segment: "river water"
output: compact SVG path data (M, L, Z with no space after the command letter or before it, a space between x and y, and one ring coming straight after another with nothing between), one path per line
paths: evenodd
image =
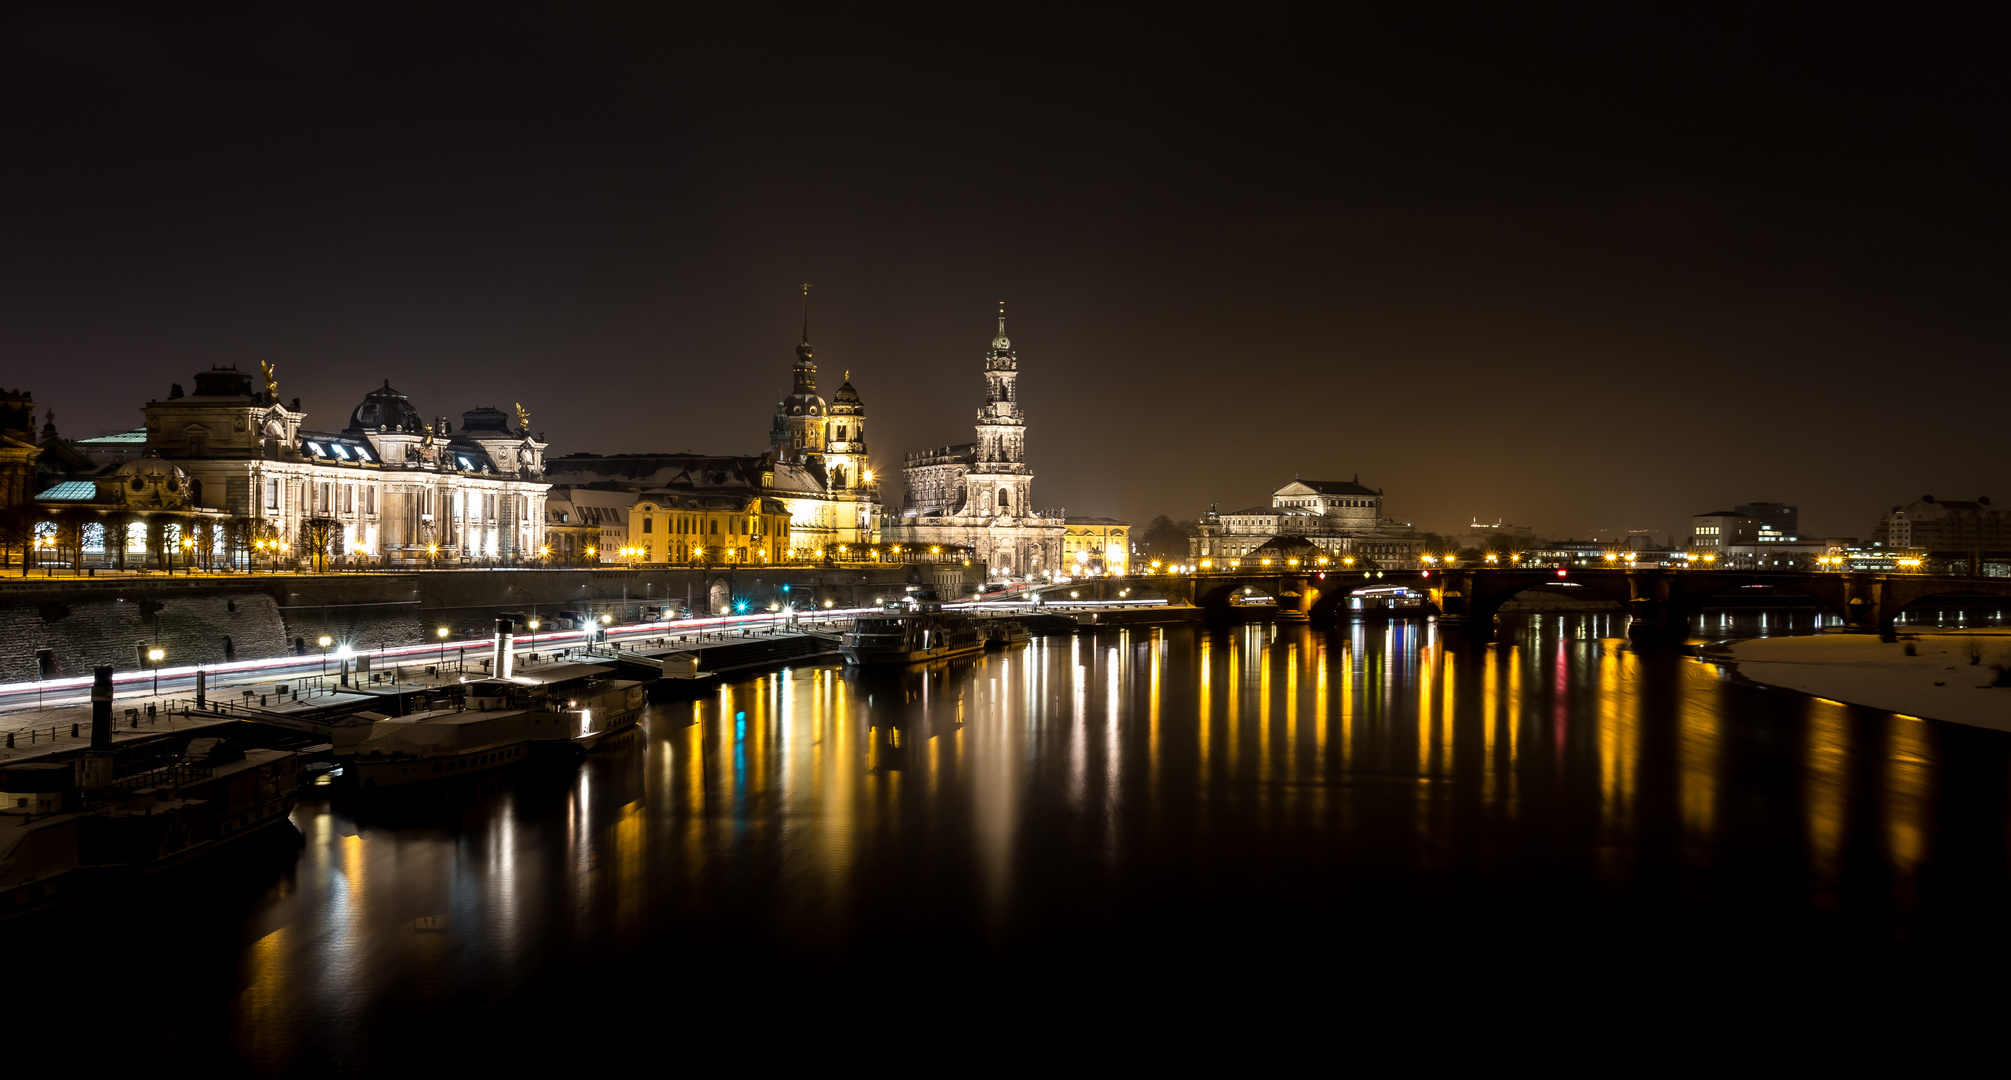
M949 1047L958 1068L1081 1039L1184 1055L1277 1037L1393 1039L1420 1053L1498 1022L1517 1039L1591 1018L1721 1032L1757 1018L1805 1023L1914 1004L1945 971L2001 968L2006 949L2008 736L1760 690L1677 651L1632 647L1617 615L1531 615L1477 650L1422 623L1358 623L1335 631L1253 625L1047 638L1003 654L878 677L820 664L742 680L701 701L653 705L642 729L575 766L534 770L393 807L318 788L294 814L305 845L242 860L218 876L184 875L119 905L65 915L55 939L121 1002L119 1029L162 1058L269 1074L556 1060L600 1068L644 1047L677 1057L705 1047L755 1065L797 1056L861 1062ZM1757 629L1757 616L1713 625L1713 633Z

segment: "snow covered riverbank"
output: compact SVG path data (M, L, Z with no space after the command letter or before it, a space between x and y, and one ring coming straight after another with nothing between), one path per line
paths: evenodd
M1900 642L1883 642L1873 635L1833 633L1807 636L1762 638L1729 642L1710 651L1735 662L1740 674L1751 681L1919 718L1932 718L2011 732L2011 688L1990 686L1996 675L1991 664L2011 660L2011 629L1992 629L1952 632L1902 632ZM1972 641L1982 647L1982 663L1972 665L1966 651ZM1905 645L1913 644L1918 655L1906 656Z

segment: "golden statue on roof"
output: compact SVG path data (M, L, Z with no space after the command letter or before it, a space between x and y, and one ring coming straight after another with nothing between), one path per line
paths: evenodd
M265 391L271 403L278 404L277 391L276 368L273 363L266 361L259 361L265 384Z
M521 434L529 435L529 417L527 411L521 403L515 403L515 410Z

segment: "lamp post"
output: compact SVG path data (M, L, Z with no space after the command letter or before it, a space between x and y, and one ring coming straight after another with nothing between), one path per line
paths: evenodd
M444 667L444 644L449 635L449 628L444 626L436 628L436 635L438 639L439 647L439 663Z
M329 635L321 635L318 639L318 644L322 652L321 672L325 675L326 667L327 651L334 641Z
M147 656L153 671L153 693L158 697L159 689L159 669L164 656L164 650L157 646L148 651Z

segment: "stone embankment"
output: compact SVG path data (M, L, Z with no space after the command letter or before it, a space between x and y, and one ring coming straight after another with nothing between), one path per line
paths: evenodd
M212 575L0 580L0 682L33 681L39 674L38 650L47 650L58 675L77 676L105 663L122 672L144 667L146 650L159 646L171 666L273 657L302 649L311 655L323 634L360 650L427 641L444 625L454 637L488 634L496 613L535 612L549 617L565 610L612 612L619 618L637 618L646 606L673 605L708 612L745 602L752 611L780 602L857 606L910 579L911 567L893 566L865 568L463 570L309 575Z

